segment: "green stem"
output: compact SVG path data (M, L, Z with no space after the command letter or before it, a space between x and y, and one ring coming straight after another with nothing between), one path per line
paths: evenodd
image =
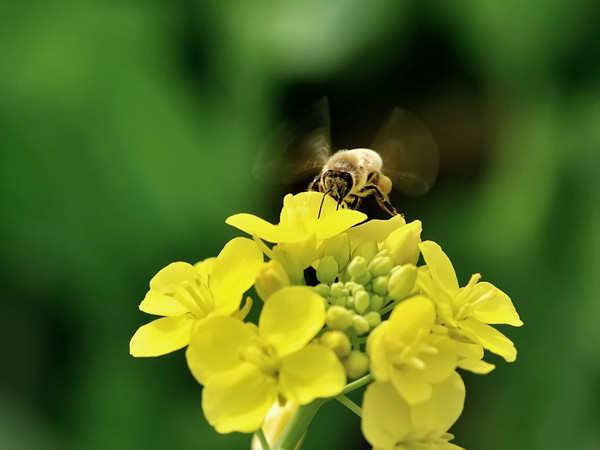
M361 417L361 408L355 403L345 395L342 394L336 397L335 398L335 399L347 408L360 417Z
M342 394L346 394L355 390L367 384L373 380L373 378L371 374L370 373L350 383L345 386L342 392Z
M275 443L271 450L294 450L306 432L312 420L321 406L328 400L326 399L317 399L306 405L299 406L287 425L282 432L279 438Z
M257 432L256 433L261 444L263 450L270 450L270 447L268 442L265 436L262 428L259 428Z

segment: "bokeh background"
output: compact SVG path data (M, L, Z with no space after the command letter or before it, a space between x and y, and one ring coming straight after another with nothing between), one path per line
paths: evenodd
M185 367L183 351L157 359L133 359L127 352L133 330L151 318L136 310L153 273L173 260L195 261L213 255L237 232L224 224L226 216L246 210L274 220L279 212L283 190L254 181L249 170L264 139L275 126L303 105L327 95L331 104L333 141L339 147L367 146L379 120L395 105L415 111L431 129L441 151L441 171L436 187L424 198L394 201L409 219L421 218L425 237L440 242L453 260L463 283L476 271L510 293L526 325L521 329L503 329L520 349L517 362L509 365L490 355L498 368L486 377L464 374L468 389L465 412L453 429L458 443L470 450L600 449L600 153L600 2L587 0L420 2L331 0L230 2L210 1L41 1L4 3L0 8L0 165L2 310L0 332L3 353L0 376L0 448L5 450L88 449L248 449L248 435L217 435L201 416L201 390ZM333 401L318 415L305 442L305 449L366 449L357 418Z

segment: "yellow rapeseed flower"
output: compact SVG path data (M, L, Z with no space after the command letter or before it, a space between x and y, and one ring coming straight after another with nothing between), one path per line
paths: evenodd
M243 293L251 287L263 262L262 252L253 241L246 238L235 238L226 244L218 256L203 261L193 266L184 262L175 262L160 270L150 281L150 289L138 308L147 313L166 317L155 320L139 328L130 341L130 353L137 357L159 356L180 349L188 344L194 327L202 320L213 315L231 315L238 310Z
M428 400L432 394L432 385L442 382L454 372L458 359L455 352L454 343L446 336L431 333L436 318L434 304L425 296L415 296L401 302L394 309L389 319L376 328L368 337L367 348L370 359L371 372L377 381L390 382L407 404L414 405Z
M205 386L203 394L203 410L208 421L219 433L255 431L260 427L268 411L280 395L295 404L304 405L319 397L328 397L340 394L346 379L344 369L336 355L329 347L311 341L325 324L325 307L322 298L309 287L301 286L289 286L276 291L263 306L259 320L258 327L231 317L213 316L198 325L186 353L189 368L197 380Z
M428 400L420 404L411 406L399 395L390 383L380 382L374 382L367 389L363 398L362 411L362 431L368 442L377 450L460 450L462 448L448 442L454 437L447 432L461 414L464 405L465 391L464 383L458 374L454 372L441 383L433 385L432 394Z
M517 352L512 341L488 324L507 324L518 327L523 324L508 295L488 282L479 282L481 274L474 274L466 286L460 288L452 263L439 245L431 241L425 241L419 246L427 266L419 272L418 285L422 292L434 301L437 310L438 322L449 329L451 336L462 341L466 339L483 347L501 356L508 362L515 361ZM470 358L461 363L469 370L479 371L483 362Z
M349 228L365 220L367 216L361 212L349 209L337 209L337 204L331 197L315 192L305 192L295 195L289 194L285 196L279 224L272 224L254 215L243 213L234 215L226 219L226 223L267 242L278 244L272 251L265 251L269 256L278 260L287 270L292 282L299 283L302 277L302 271L319 258L319 247L327 240L343 232Z

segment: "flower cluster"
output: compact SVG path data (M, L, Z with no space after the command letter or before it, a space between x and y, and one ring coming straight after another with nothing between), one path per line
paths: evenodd
M321 399L335 398L361 416L363 435L375 449L458 449L448 431L462 411L466 390L457 368L485 375L495 367L482 359L486 349L511 362L516 359L516 348L493 324L523 325L508 296L476 274L461 288L449 258L435 241L421 241L421 222L406 223L401 215L387 220L369 220L360 212L348 209L337 210L335 201L313 192L285 196L279 224L272 224L250 214L236 214L225 222L252 236L229 241L218 256L194 265L178 262L165 267L150 281L150 288L139 308L146 313L165 316L139 328L131 340L130 349L133 356L157 356L187 346L186 358L191 373L204 388L202 404L207 421L220 433L258 431L264 445L274 443L276 449L298 447L305 430L287 430L309 424L300 417ZM241 308L242 295L252 286L262 301L258 324L243 321L252 305L250 296ZM343 395L356 387L367 385L361 408ZM292 413L298 418L287 423Z

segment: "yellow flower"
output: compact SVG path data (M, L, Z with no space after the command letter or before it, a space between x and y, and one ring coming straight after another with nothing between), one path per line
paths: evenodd
M314 234L318 242L332 237L361 222L367 218L365 214L351 209L340 209L336 211L337 204L331 197L315 192L304 192L296 195L289 194L285 196L279 224L275 225L251 214L241 213L227 218L226 223L239 229L251 235L257 236L266 241L274 243L294 243L303 242L310 236ZM322 200L323 204L320 218L318 214Z
M284 287L274 293L264 305L259 320L258 327L230 317L216 316L209 318L198 325L186 353L189 368L197 380L205 386L203 394L203 410L208 421L219 433L255 431L260 427L267 413L279 395L296 404L304 405L319 397L328 397L340 394L346 379L344 369L334 352L329 348L317 343L309 343L323 327L325 320L325 309L322 298L309 287L301 286Z
M515 361L517 352L512 341L488 324L508 324L514 326L519 326L523 324L508 295L488 282L479 282L481 274L474 274L466 286L460 288L452 264L439 245L431 241L426 241L420 244L420 250L428 266L419 273L418 284L423 293L432 299L436 305L438 316L438 322L448 328L451 336L463 341L467 339L501 356L508 362ZM463 362L470 370L470 366L476 367L478 363L471 358Z
M465 391L464 383L458 374L454 372L442 382L433 386L432 395L428 400L417 405L411 406L399 395L390 383L374 382L367 389L363 398L362 411L362 431L367 441L377 450L458 450L462 448L448 442L454 437L447 432L461 414L464 405Z
M319 256L319 249L323 242L343 232L349 228L365 220L367 216L361 212L349 209L342 209L336 210L337 204L331 197L315 192L304 192L296 195L286 195L280 217L280 223L275 225L253 215L244 213L234 215L226 219L226 223L265 241L278 244L273 249L271 253L267 248L266 253L273 259L277 259L286 269L293 283L301 282L303 270L311 265ZM322 212L319 218L320 207Z
M371 372L377 381L390 382L407 404L414 405L428 400L432 393L432 385L442 382L454 372L457 362L454 344L448 337L430 333L436 318L434 305L428 298L421 296L414 296L400 303L395 307L389 319L376 328L368 337L367 350L370 357Z
M201 320L213 315L230 315L238 310L243 293L252 285L263 262L263 256L258 247L253 241L246 238L235 238L226 244L218 257L205 260L193 266L184 262L174 262L161 270L150 280L150 289L139 306L140 310L153 315L167 316L155 320L139 328L130 341L130 353L137 357L159 356L180 349L188 344L194 327Z

